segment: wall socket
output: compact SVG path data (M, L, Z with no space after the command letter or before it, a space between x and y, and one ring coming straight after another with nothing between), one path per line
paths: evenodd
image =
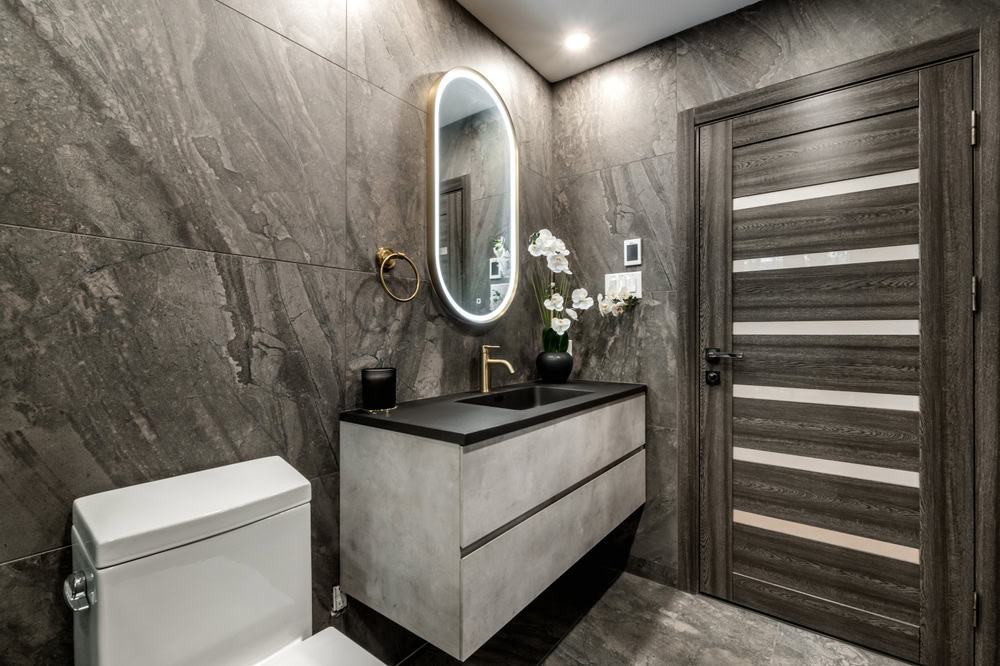
M605 295L612 294L617 294L624 288L628 290L631 294L639 298L642 298L642 271L635 272L611 273L605 275Z

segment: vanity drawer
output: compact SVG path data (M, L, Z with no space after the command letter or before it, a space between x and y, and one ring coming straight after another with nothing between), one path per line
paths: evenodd
M645 443L645 395L637 395L587 412L574 414L566 418L506 439L501 442L470 447L463 450L461 464L461 547L466 547L549 500L579 482L621 459Z
M468 657L582 556L645 502L645 451L641 450L619 464L462 558L461 565L462 587L462 659Z

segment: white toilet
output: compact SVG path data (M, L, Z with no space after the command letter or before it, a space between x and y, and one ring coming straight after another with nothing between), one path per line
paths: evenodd
M375 665L383 663L332 627L311 636L310 483L280 457L270 457L91 495L74 501L72 536L74 571L63 586L66 599L74 611L75 665L125 666L154 665L245 666L249 665L284 666Z

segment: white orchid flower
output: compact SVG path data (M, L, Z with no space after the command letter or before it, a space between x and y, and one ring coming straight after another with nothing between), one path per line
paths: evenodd
M547 249L547 256L556 255L567 256L570 254L563 240L553 237L549 243Z
M541 229L533 235L528 247L528 250L531 255L536 257L546 255L554 238L548 229Z
M544 307L549 310L558 312L564 310L564 299L562 295L558 293L553 293L548 300L547 298L543 303Z
M612 306L609 298L605 298L602 294L598 294L597 300L598 306L598 310L602 317L607 315L612 312Z
M587 310L594 305L594 299L589 296L587 290L583 288L579 288L572 291L571 295L573 307L583 310Z
M565 313L568 317L574 321L578 321L578 314L574 309L570 308L566 308Z
M570 319L553 317L551 321L551 327L558 335L562 335L570 328L571 324Z
M554 255L547 255L547 268L554 273L559 273L572 274L569 268L569 264L565 256L553 254Z

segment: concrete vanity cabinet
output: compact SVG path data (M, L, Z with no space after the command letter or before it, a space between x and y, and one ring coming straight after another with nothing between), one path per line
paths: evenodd
M645 393L641 391L619 398L612 393L606 402L478 441L464 433L462 443L405 431L394 415L385 420L397 429L387 429L373 420L341 418L341 586L344 591L458 659L465 660L573 564L645 501ZM506 411L477 406L476 410Z

